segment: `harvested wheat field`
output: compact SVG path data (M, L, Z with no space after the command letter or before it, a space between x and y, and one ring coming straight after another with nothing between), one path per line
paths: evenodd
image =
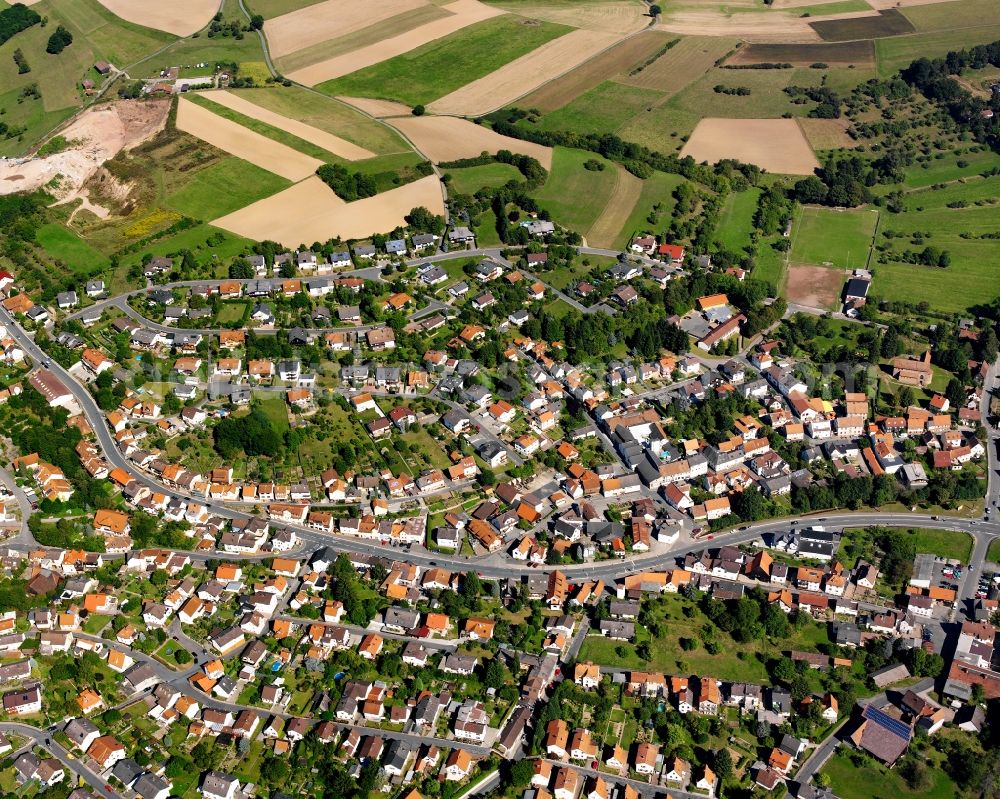
M448 17L436 20L401 34L389 37L375 44L360 48L288 73L287 78L311 86L334 79L392 58L444 37L475 23L506 13L501 9L491 7L474 0L457 0L441 7L450 13Z
M657 31L646 31L621 41L578 67L521 98L520 105L525 108L537 109L544 114L561 108L611 77L631 70L657 54L672 38L669 34Z
M801 265L791 265L788 270L786 285L786 298L789 303L817 309L830 310L838 305L845 278L845 272L825 267Z
M378 118L383 118L401 116L411 116L411 108L404 104L388 100L345 96L338 96L337 99L371 116Z
M222 150L292 181L298 181L312 174L323 162L276 141L248 129L186 99L180 98L177 111L177 128L193 135Z
M264 31L272 58L278 58L320 43L375 25L394 16L427 4L426 0L386 0L374 4L364 0L325 0L316 4L305 7L266 21Z
M780 174L811 174L820 165L795 119L742 119L704 118L697 125L679 154L683 157L689 155L699 162L715 163L727 157L757 165L769 172Z
M622 37L618 34L584 30L576 30L549 42L487 75L431 103L427 108L435 113L477 116L508 104L559 76L564 74L611 46Z
M552 168L552 148L526 141L500 135L487 128L464 119L453 117L411 116L388 119L388 122L410 140L428 158L435 163L478 156L484 151L492 153L504 149L536 158L548 171Z
M680 10L668 12L667 18L657 25L657 29L687 35L717 37L735 37L754 42L813 42L822 40L809 24L811 18L803 18L790 13L775 12L771 13L738 13L727 15L719 11L705 10Z
M34 190L47 185L56 177L60 176L58 187L48 189L59 201L68 201L80 196L81 188L100 168L103 164L124 149L130 149L142 143L163 129L170 107L170 99L154 100L124 100L91 108L87 110L59 132L67 141L76 142L72 147L51 155L22 162L16 159L0 159L0 194Z
M432 175L376 196L346 203L338 197L318 177L314 176L278 193L216 220L211 224L254 240L271 239L291 248L307 243L338 237L346 240L363 238L375 233L385 233L405 224L404 217L415 207L422 206L437 214L444 214L443 199L439 179Z
M333 154L346 160L360 160L375 157L375 153L330 133L307 124L266 109L228 91L220 90L204 94L211 100L227 108L285 131L322 148Z
M798 118L798 122L810 146L815 150L821 150L857 147L860 143L850 137L847 132L851 125L850 121L844 118L834 119Z
M537 2L533 0L499 0L494 4L518 15L566 25L577 28L624 33L634 32L645 28L650 21L648 14L648 7L638 0L588 0L584 2Z
M585 236L587 244L592 247L615 247L623 227L627 222L642 192L643 182L620 165L616 165L617 172L616 181L604 209Z
M199 31L207 25L219 8L219 0L172 0L165 2L156 3L145 0L98 0L102 5L114 14L129 22L184 37Z

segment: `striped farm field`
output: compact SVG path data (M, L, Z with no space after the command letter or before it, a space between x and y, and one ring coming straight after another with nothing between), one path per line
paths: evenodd
M648 7L640 0L486 0L490 4L519 15L567 25L577 28L624 33L634 32L642 29L649 24Z
M236 95L228 91L211 91L205 95L214 102L232 110L283 130L306 141L316 145L341 158L352 161L375 157L375 153L328 132L275 112L252 102L241 95Z
M743 65L765 63L788 63L798 66L807 66L819 62L831 64L873 65L875 56L874 42L870 40L860 40L843 42L784 44L750 44L739 49L731 58L726 61L726 65Z
M655 61L636 72L622 76L619 80L629 85L671 93L676 93L698 78L736 46L737 39L694 36L682 38L678 43L658 57Z
M182 97L177 104L177 128L193 135L222 150L289 180L298 181L312 174L324 162L248 129Z
M552 148L531 142L501 135L487 128L467 120L451 117L421 116L408 116L388 119L389 123L399 130L423 153L434 162L448 161L477 156L483 152L495 153L502 149L530 156L537 160L549 171L552 166Z
M586 234L587 241L590 246L612 248L616 245L621 229L627 222L642 193L643 181L630 173L621 166L616 164L616 180L603 211Z
M477 116L499 108L571 70L614 44L620 38L619 34L580 29L567 33L542 45L496 70L436 100L428 106L428 110L442 114Z
M627 72L654 55L672 39L667 33L648 31L626 39L570 71L521 98L518 105L546 113L561 108L597 86L610 77Z

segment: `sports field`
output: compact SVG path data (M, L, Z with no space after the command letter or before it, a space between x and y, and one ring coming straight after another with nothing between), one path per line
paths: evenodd
M868 209L852 211L803 206L797 213L792 234L792 246L790 258L793 262L841 268L862 268L866 265L878 216L877 211Z
M403 101L411 105L426 104L492 72L571 30L564 26L527 20L507 15L477 23L442 39L426 44L411 51L320 85L321 90L329 94L381 98Z

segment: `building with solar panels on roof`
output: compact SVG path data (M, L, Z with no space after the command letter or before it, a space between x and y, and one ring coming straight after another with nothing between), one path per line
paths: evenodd
M904 754L913 736L912 727L905 722L888 714L872 705L867 705L862 712L861 723L850 737L851 742L858 748L867 752L890 767Z

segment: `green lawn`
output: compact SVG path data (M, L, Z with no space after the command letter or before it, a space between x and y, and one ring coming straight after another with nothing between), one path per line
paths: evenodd
M865 266L871 245L878 214L871 210L845 211L813 207L803 207L797 212L792 238L791 261L797 263L832 266L842 268L855 268Z
M555 147L552 170L546 182L534 195L541 207L549 212L557 223L582 233L588 231L605 207L616 180L616 169L614 164L591 152L561 147ZM605 165L604 170L589 170L583 166L588 160L597 160Z
M73 273L89 274L107 264L105 257L88 243L60 223L48 223L38 229L36 239L49 255L65 263Z
M225 324L239 322L244 318L247 309L251 303L244 301L221 302L216 318L216 322L220 324Z
M716 233L718 243L725 249L731 252L738 253L750 245L750 235L753 228L752 221L762 191L758 188L753 187L745 191L730 193L723 208L719 226Z
M283 435L285 431L289 429L288 415L286 403L283 395L277 395L258 400L256 406L260 408L268 418L277 432Z
M449 191L467 194L473 194L481 188L490 188L502 186L510 180L520 181L524 179L521 174L513 165L500 163L493 163L484 165L447 170L446 174L451 176Z
M166 205L186 215L203 220L212 220L276 193L291 185L291 181L237 157L229 157L193 174L189 182L177 191L165 198Z
M413 105L428 103L498 69L509 62L570 31L566 26L509 16L501 16L471 25L444 38L417 48L412 51L331 81L319 84L316 88L328 94L369 97L397 100Z
M1000 564L1000 538L992 540L989 546L987 554L987 560L993 563Z
M888 769L873 761L861 767L855 765L843 748L836 752L822 768L822 772L829 777L834 793L842 799L871 799L877 797L908 799L951 799L957 796L956 787L936 762L930 771L931 776L930 787L923 791L911 791L897 771Z
M496 230L496 216L491 209L485 211L479 215L479 223L475 229L477 246L481 247L500 246L502 243Z

